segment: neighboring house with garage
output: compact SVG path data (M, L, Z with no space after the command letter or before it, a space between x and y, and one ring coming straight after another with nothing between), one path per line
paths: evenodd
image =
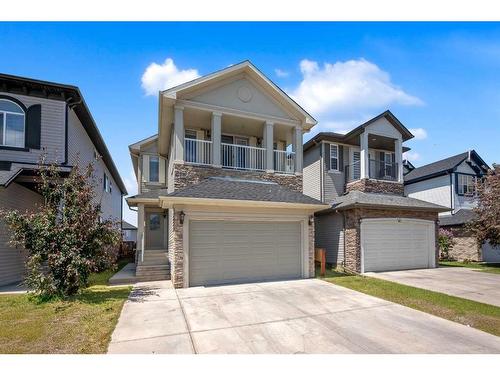
M302 138L317 122L248 60L159 93L159 113L158 134L133 144L129 148L138 182L138 195L126 199L130 207L137 207L138 214L137 277L171 278L176 288L201 285L314 277L314 212L326 208L325 204L302 193Z
M437 245L438 213L448 210L446 207L404 195L402 153L407 150L402 144L414 136L390 111L386 111L345 134L325 132L318 134L304 144L303 190L305 194L328 204L329 208L315 214L315 246L326 249L328 264L341 265L354 272L380 271L436 267Z
M137 227L125 221L122 221L122 241L125 242L130 242L135 244L137 240Z
M491 169L475 150L471 150L416 168L412 166L404 176L405 184L405 194L411 197L450 207L449 211L441 213L439 218L440 226L452 231L455 243L449 255L458 260L466 260L496 262L500 262L500 249L492 247L488 244L480 245L472 234L466 230L465 224L473 219L474 215L473 208L477 205L476 194L476 181L484 176Z
M45 164L55 163L62 177L68 174L78 160L83 166L95 160L96 194L102 209L102 217L121 221L122 205L122 196L127 193L124 185L80 91L77 87L4 74L0 74L0 205L2 209L32 210L43 201L36 187L38 169L41 156L45 155ZM4 222L0 220L0 286L22 281L24 270L24 250L11 247L8 243L10 238L9 231Z

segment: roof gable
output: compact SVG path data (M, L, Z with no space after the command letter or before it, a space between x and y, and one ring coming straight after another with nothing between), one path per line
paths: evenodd
M278 104L282 106L284 111L292 113L296 116L304 121L306 131L318 122L313 117L259 70L249 61L245 61L204 76L169 89L165 90L160 94L164 97L174 99L185 97L189 97L193 92L206 90L209 86L216 86L220 81L233 78L240 75L245 74L255 83L275 99Z
M229 108L256 113L260 113L276 117L281 117L289 119L299 119L285 108L270 95L268 94L249 77L246 75L236 77L228 82L207 91L196 94L189 99L189 101Z

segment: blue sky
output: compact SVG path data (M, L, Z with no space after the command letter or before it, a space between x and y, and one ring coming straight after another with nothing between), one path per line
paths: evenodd
M500 161L500 23L302 23L0 23L1 72L76 85L80 87L112 155L130 192L135 192L127 145L157 132L157 97L146 93L187 77L206 74L246 59L250 60L275 82L295 98L320 121L316 130L345 131L388 108L409 128L414 129L419 138L405 143L413 149L409 157L418 166L474 148L489 164ZM126 218L135 222L131 213L126 212Z

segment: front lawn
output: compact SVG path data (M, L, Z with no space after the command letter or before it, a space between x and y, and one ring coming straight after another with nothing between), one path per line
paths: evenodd
M31 299L25 294L0 295L0 353L105 353L123 305L130 292L131 287L107 287L108 280L117 271L106 271L101 273L92 275L90 282L91 286L85 289L78 295L65 300L58 300L42 303L37 302ZM120 262L118 267L122 267L128 262Z
M331 283L406 306L418 310L443 318L476 328L495 335L500 336L500 307L494 306L423 289L417 288L375 278L355 275L350 275L332 270L327 270L324 280Z
M445 267L462 267L474 269L478 271L497 274L500 274L500 263L481 263L471 262L467 263L456 261L440 261L438 265Z

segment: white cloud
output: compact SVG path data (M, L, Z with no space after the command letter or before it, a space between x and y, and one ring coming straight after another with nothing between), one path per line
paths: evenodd
M421 128L411 128L410 131L414 136L414 139L418 140L422 140L427 138L427 132L425 129Z
M417 105L422 105L423 101L417 97L409 94L392 82L389 74L381 69L375 64L364 59L343 61L332 63L325 63L321 66L317 61L305 59L300 62L300 68L303 78L296 88L289 91L291 96L308 111L316 116L319 121L318 130L323 130L323 124L334 123L359 125L362 121L370 118L377 114L374 110L382 112L391 105L396 104L412 106Z
M291 74L289 72L278 68L277 68L273 71L275 71L276 76L283 78L283 77L287 77Z
M403 159L405 159L411 161L415 161L420 159L420 157L421 157L419 153L411 151L406 151L408 152L403 153Z
M172 58L167 58L161 65L154 62L149 65L144 72L141 79L142 87L147 95L157 95L160 90L164 90L197 78L200 77L197 69L190 68L182 70L176 66Z

